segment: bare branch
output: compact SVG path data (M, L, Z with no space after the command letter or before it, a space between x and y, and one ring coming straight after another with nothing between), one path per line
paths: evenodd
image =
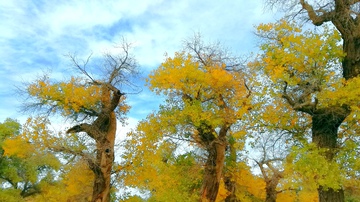
M91 81L95 83L96 82L89 74L86 70L86 68L89 62L91 57L92 57L92 53L91 53L84 62L84 64L82 65L79 64L77 58L76 60L75 56L68 54L68 56L72 62L75 68L76 68L83 74L91 80Z

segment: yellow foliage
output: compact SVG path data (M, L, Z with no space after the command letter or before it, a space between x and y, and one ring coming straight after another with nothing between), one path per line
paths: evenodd
M287 191L279 193L277 195L277 201L288 202L296 202L297 200L296 193ZM302 200L307 202L309 201L307 200ZM300 201L302 201L301 199Z
M298 194L298 201L316 202L320 201L319 200L318 198L318 194L317 190L310 191L306 190L301 190Z
M101 100L106 96L109 96L106 91L109 89L103 88L99 85L92 84L86 80L79 78L72 77L69 81L65 82L51 82L49 77L44 77L35 81L29 85L27 89L28 93L36 99L42 105L50 107L52 110L52 112L61 112L63 116L73 115L84 111L85 110L95 110L99 109ZM124 103L124 97L119 104L119 110L124 113L128 112L129 106Z
M25 140L20 137L22 136L18 136L12 139L8 139L3 143L4 155L5 156L16 156L20 158L26 158L33 154L33 153L35 149L32 145L24 141Z
M250 195L258 199L265 199L265 183L262 178L259 177L252 174L248 166L247 167L245 163L238 163L237 168L237 170L232 172L233 178L237 185L237 190L238 190L236 194L238 198L242 201L249 202L251 202L253 199L249 197Z
M293 146L293 149L289 155L286 162L285 166L285 170L288 178L292 179L292 187L300 187L304 190L310 191L315 190L320 186L329 187L335 189L339 189L341 185L344 180L344 176L341 170L340 165L336 162L329 162L326 158L324 154L326 151L326 149L319 149L312 143L303 147Z
M224 201L229 194L230 194L228 190L226 189L225 184L223 180L224 179L221 179L218 192L216 199L216 202L220 202Z
M174 58L167 58L165 62L157 69L150 74L148 82L151 89L158 93L162 93L167 96L172 97L177 96L181 98L185 103L186 108L182 110L182 115L191 117L194 120L211 120L223 122L225 118L229 122L233 122L243 115L244 111L239 113L241 108L247 107L244 103L246 100L247 90L244 85L244 75L240 72L228 72L223 64L214 64L211 66L201 66L198 62L194 61L191 55L183 53L175 53ZM190 102L184 97L189 97L194 101L198 101L199 103ZM229 107L224 111L225 102ZM207 106L203 106L206 102ZM219 120L221 117L222 121Z
M166 141L162 133L166 134L168 128L170 131L172 127L165 127L161 122L156 115L150 115L147 120L139 123L136 130L130 133L123 156L127 163L123 167L126 174L122 178L126 186L134 187L144 191L150 191L151 195L150 201L195 201L199 192L197 182L201 176L200 171L201 167L195 163L191 155L181 155L176 157L172 154L176 148L176 144L171 143L171 141Z
M252 69L263 72L272 82L278 88L274 91L282 92L286 81L288 90L293 90L295 92L299 85L307 83L315 86L318 90L310 96L318 98L318 106L328 106L334 104L334 102L341 102L341 100L337 101L336 96L341 97L347 93L336 91L343 86L341 71L341 60L344 56L340 42L341 38L338 32L334 29L324 27L323 32L318 33L308 30L304 30L296 24L282 20L278 23L262 24L257 28L257 34L262 37L264 41L261 46L263 52L259 55L259 59L249 65ZM349 91L344 91L348 93L347 100L351 100ZM351 96L353 99L359 93L352 93ZM350 87L348 88L357 89Z
M83 199L87 198L90 202L92 192L94 176L94 174L89 168L86 162L82 161L80 161L76 163L78 164L72 165L70 166L64 176L62 176L64 185L65 185L65 189L69 197L70 198L79 199Z

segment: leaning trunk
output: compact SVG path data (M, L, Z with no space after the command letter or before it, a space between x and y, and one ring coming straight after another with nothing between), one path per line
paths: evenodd
M217 196L223 169L225 156L226 142L225 138L218 138L214 140L209 144L207 149L208 155L207 161L205 167L205 172L204 177L201 194L201 201L204 202L215 202Z
M328 108L322 110L318 110L312 117L312 141L320 148L324 148L328 150L324 153L325 157L329 162L332 161L336 151L338 134L338 129L340 125L350 112L347 108L343 107L334 107ZM322 202L344 202L344 193L343 189L335 190L330 188L326 189L321 186L318 187L319 201Z

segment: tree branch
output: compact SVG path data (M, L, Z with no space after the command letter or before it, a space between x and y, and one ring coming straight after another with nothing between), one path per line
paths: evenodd
M101 138L101 133L98 129L98 128L93 126L93 124L81 123L82 124L76 125L66 131L66 133L75 133L84 132L88 134L89 136L95 140L97 140L100 136Z
M312 21L314 25L319 26L323 24L325 22L331 21L334 16L334 12L332 11L326 11L322 9L316 10L312 9L314 8L304 0L300 0L300 5L301 3L302 8L306 10L311 21ZM319 12L323 14L319 15L318 14Z
M95 173L96 172L98 172L99 167L91 156L83 152L79 151L75 151L68 148L61 146L57 146L59 147L51 147L50 149L55 152L61 152L76 155L74 156L79 156L86 160L88 164L90 169Z

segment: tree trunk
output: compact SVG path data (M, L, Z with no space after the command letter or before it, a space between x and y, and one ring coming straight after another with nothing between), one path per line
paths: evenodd
M343 70L343 75L346 80L358 76L360 72L360 38L354 38L350 37L350 39L344 39L343 46L344 51L346 54L342 62Z
M326 108L321 110L317 110L312 117L312 141L320 148L324 148L328 149L325 154L328 161L332 161L337 147L338 129L340 125L350 112L347 108L343 107L334 107L330 108ZM319 199L320 202L344 202L344 192L342 189L338 190L329 189L325 189L320 185L318 189Z
M270 184L268 187L268 182L266 185L266 197L265 202L276 202L277 194L276 188L277 184L274 186Z
M228 158L226 162L226 165L227 169L225 173L224 181L226 189L228 190L230 194L226 197L225 202L239 202L236 195L236 183L233 178L233 172L236 172L236 161L237 157L236 148L234 147L235 141L233 137L229 135L228 147L230 153Z
M236 191L236 182L232 179L232 175L230 175L224 178L226 179L224 181L226 189L228 190L230 194L226 197L225 202L239 202L238 198L237 200Z
M344 197L344 193L343 189L337 190L335 190L331 188L327 189L329 190L324 190L322 186L321 186L318 188L319 202L341 202L345 201Z
M105 138L102 138L97 141L97 149L96 164L97 168L95 168L95 177L93 189L93 193L92 202L110 202L110 192L111 184L110 186L111 175L111 171L114 159L114 146L116 130L116 116L114 112L111 112L106 128L107 128L106 133L104 133Z
M218 192L224 164L226 144L226 140L225 137L218 137L218 138L214 140L209 144L207 149L208 155L207 161L205 167L205 171L201 194L201 201L204 202L215 202Z

